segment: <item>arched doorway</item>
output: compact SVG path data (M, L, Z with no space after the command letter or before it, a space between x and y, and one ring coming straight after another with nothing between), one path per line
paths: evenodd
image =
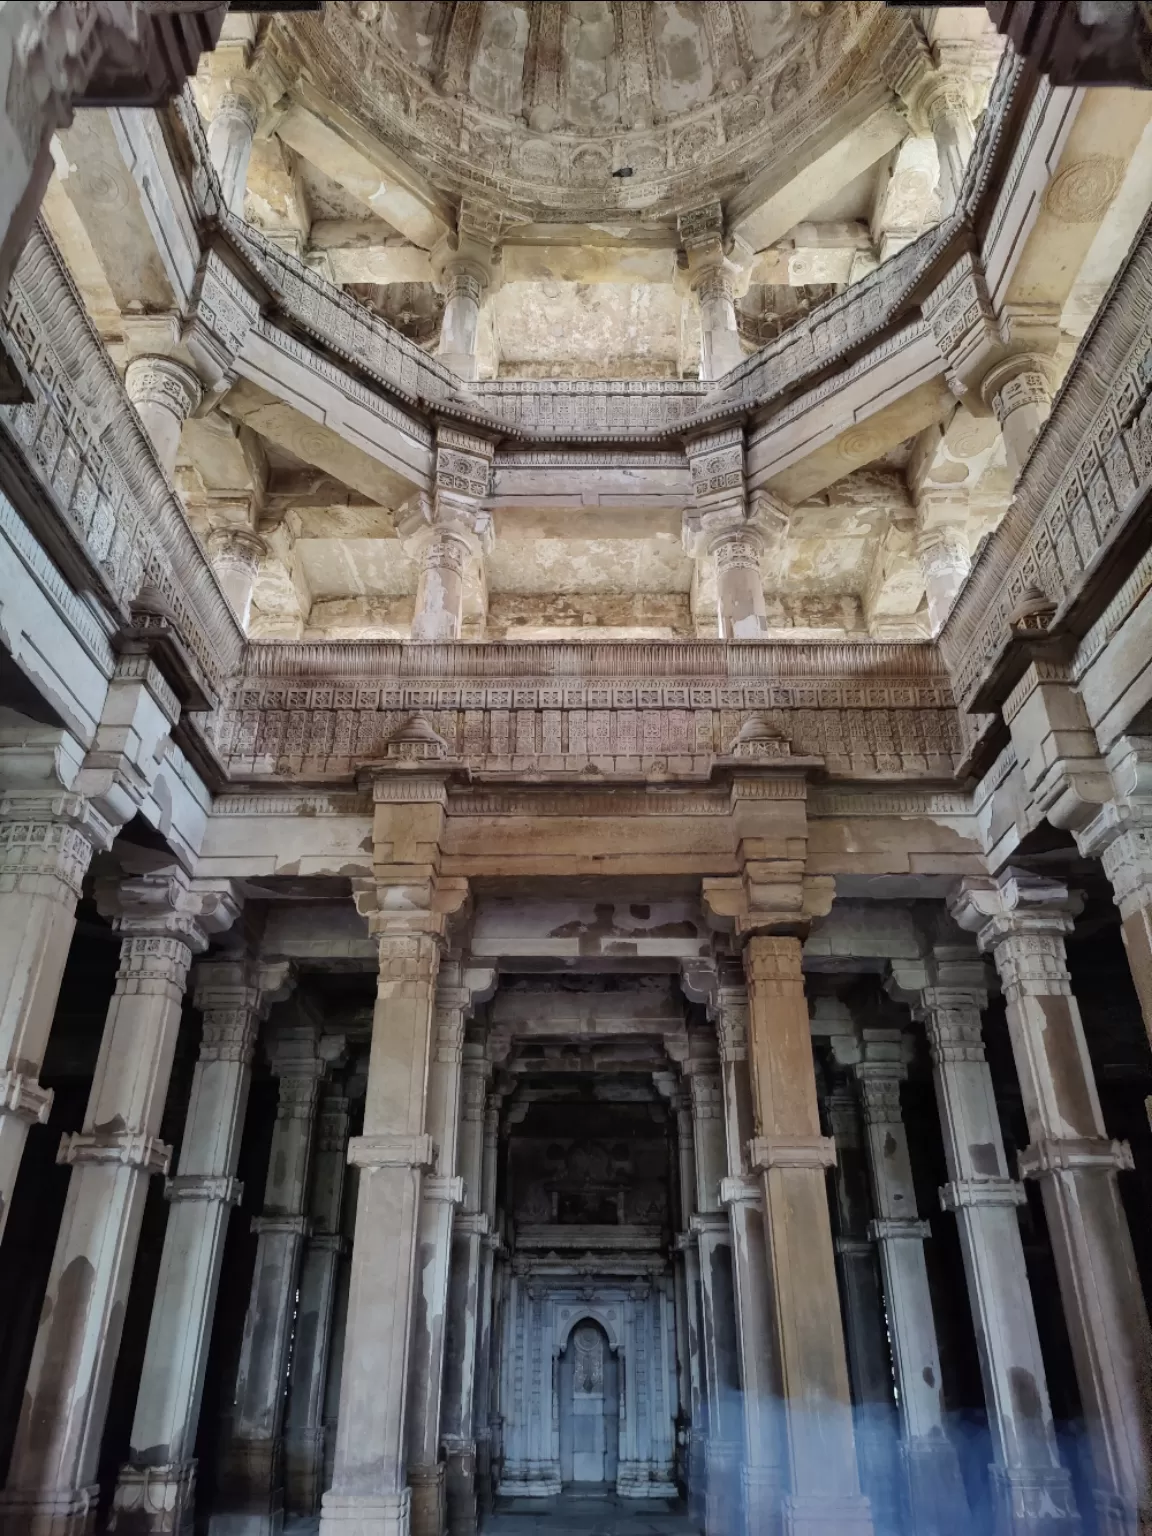
M614 1486L617 1477L619 1416L617 1357L601 1324L588 1316L573 1326L559 1360L559 1412L561 1481L565 1484Z

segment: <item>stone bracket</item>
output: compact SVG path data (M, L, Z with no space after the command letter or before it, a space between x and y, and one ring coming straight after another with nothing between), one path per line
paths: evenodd
M1050 1173L1073 1172L1109 1173L1133 1170L1134 1163L1130 1145L1125 1141L1094 1137L1090 1138L1040 1138L1019 1153L1018 1165L1021 1178L1034 1179Z
M244 1187L242 1181L225 1175L187 1174L166 1179L164 1193L166 1200L173 1203L183 1201L213 1201L226 1205L237 1205L242 1201Z
M397 1135L379 1134L362 1136L350 1139L348 1147L348 1160L351 1165L369 1170L389 1167L398 1168L431 1169L435 1164L434 1142L429 1135Z
M836 1165L837 1153L834 1138L821 1136L763 1136L752 1139L748 1144L751 1163L755 1171L766 1172L774 1168L789 1169L826 1169Z
M926 1240L932 1235L929 1221L915 1218L877 1218L868 1223L868 1236L871 1241L876 1242L895 1240Z
M990 1178L981 1180L962 1180L950 1181L941 1187L939 1194L942 1211L955 1211L968 1207L993 1206L1017 1206L1026 1203L1026 1195L1022 1184L1015 1180L1004 1178Z
M116 1133L75 1133L62 1135L56 1160L59 1165L95 1164L118 1165L136 1168L148 1173L168 1174L172 1148L157 1138L128 1131Z
M54 1097L53 1091L42 1086L34 1077L11 1070L0 1072L0 1113L8 1113L31 1124L46 1124Z
M762 1193L757 1180L747 1175L723 1177L720 1182L720 1192L719 1196L721 1204L726 1207L737 1204L746 1204L760 1206L762 1202Z
M459 1176L435 1175L423 1180L422 1193L425 1199L460 1206L464 1199L464 1179Z

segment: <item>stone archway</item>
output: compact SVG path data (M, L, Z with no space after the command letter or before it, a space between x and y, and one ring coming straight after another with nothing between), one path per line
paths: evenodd
M558 1382L561 1480L564 1485L615 1485L618 1465L619 1419L617 1355L601 1322L587 1314L571 1327L559 1358Z

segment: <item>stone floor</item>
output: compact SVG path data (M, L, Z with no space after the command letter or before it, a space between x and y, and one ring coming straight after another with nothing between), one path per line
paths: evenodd
M681 1508L667 1501L641 1501L619 1498L614 1494L591 1496L569 1492L554 1500L499 1500L496 1511L482 1526L482 1536L695 1536L696 1528Z
M666 1501L641 1501L619 1498L614 1494L594 1496L567 1493L558 1498L545 1500L500 1500L496 1512L482 1524L482 1536L697 1536L697 1528L680 1508ZM319 1522L315 1519L287 1521L283 1536L315 1536Z

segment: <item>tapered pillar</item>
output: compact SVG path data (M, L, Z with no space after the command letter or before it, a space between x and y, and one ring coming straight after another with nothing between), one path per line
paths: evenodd
M267 551L264 540L250 529L239 527L221 527L212 531L207 542L208 552L214 573L243 630L247 632L250 616L252 598L260 563Z
M714 1056L692 1059L686 1064L691 1092L696 1159L696 1212L690 1220L698 1257L700 1284L701 1350L707 1398L707 1438L705 1452L705 1530L708 1536L731 1536L741 1520L741 1475L743 1440L731 1228L721 1203L721 1184L727 1172L723 1091L718 1062Z
M875 1212L869 1231L879 1250L893 1365L898 1392L902 1459L911 1529L919 1536L964 1536L971 1528L971 1518L956 1452L946 1433L940 1359L924 1250L931 1227L918 1217L910 1156L900 1100L908 1041L897 1030L865 1029L851 1045L866 1130L865 1149Z
M940 1192L942 1207L956 1214L978 1347L993 1451L992 1478L998 1530L1016 1536L1072 1536L1080 1527L1069 1478L1060 1462L1016 1209L1024 1200L1023 1188L1009 1176L991 1076L984 1055L980 1014L986 1003L983 964L969 949L938 946L920 977L917 1012L927 1029L949 1181ZM913 980L916 968L910 967L901 987Z
M282 1438L286 1377L305 1238L310 1228L306 1204L320 1086L330 1062L344 1050L342 1038L321 1039L317 1027L308 1020L279 1028L266 1045L270 1066L278 1081L278 1100L262 1214L251 1223L258 1240L227 1441L224 1448L215 1510L209 1525L211 1536L271 1536L282 1528L284 1513Z
M999 421L1004 441L1008 466L1014 477L1018 477L1050 412L1052 396L1050 364L1044 356L1022 353L1011 355L995 365L981 383L981 393Z
M721 639L755 639L767 631L767 612L761 563L762 538L757 528L745 519L713 532L708 542L708 551L715 561L718 618Z
M205 1018L182 1140L178 1172L165 1186L170 1208L137 1399L128 1461L120 1470L109 1528L123 1535L184 1536L192 1530L196 1466L194 1455L204 1378L229 1215L243 1190L235 1178L248 1100L250 1068L260 1018L275 999L285 994L292 981L287 963L264 967L240 957L202 963L197 971L195 1001Z
M446 1511L449 1536L466 1536L477 1529L475 1420L476 1414L482 1259L490 1224L483 1209L484 1190L485 1118L488 1085L492 1068L482 1043L466 1042L462 1051L460 1131L457 1152L457 1167L464 1197L453 1227L440 1440L446 1452Z
M81 748L66 732L30 723L26 727L0 729L0 1237L3 1231L29 1127L47 1120L53 1096L38 1082L74 929L76 901L94 848L108 846L113 830L83 797L67 792L79 768Z
M833 1144L820 1133L810 1027L801 971L801 942L797 938L755 935L745 944L744 961L749 993L749 1050L757 1136L751 1146L751 1166L762 1175L768 1262L774 1306L775 1346L782 1388L788 1492L782 1522L783 1536L866 1536L872 1528L868 1504L860 1492L825 1174L835 1156Z
M737 1327L739 1343L744 1437L741 1477L744 1528L749 1536L779 1529L784 1491L780 1430L781 1386L772 1335L772 1294L768 1271L762 1183L750 1167L749 1147L755 1128L748 1058L748 993L739 965L725 962L720 967L711 1015L715 1021L720 1051L727 1173L721 1184L720 1199L728 1212L732 1246Z
M208 933L228 926L237 911L229 891L193 891L182 872L174 871L128 880L99 894L123 938L120 963L82 1130L62 1138L57 1159L72 1171L5 1490L0 1496L0 1530L9 1536L88 1536L95 1518L97 1465L149 1177L167 1171L170 1151L157 1137L168 1086L186 980L193 953L206 947Z
M338 1271L347 1244L340 1232L349 1136L349 1101L338 1087L327 1083L321 1091L313 1149L308 1210L309 1225L300 1272L284 1438L285 1506L294 1516L318 1513L323 1490L326 1441L324 1409Z
M434 912L427 906L442 830L445 796L442 784L429 780L416 785L379 782L376 786L376 846L392 859L403 850L431 860L412 871L424 871L424 882L404 885L407 910L392 910L379 899L388 887L366 895L367 902L380 901L370 918L380 945L380 971L373 1027L363 1133L350 1144L350 1158L360 1169L333 1485L322 1498L321 1536L408 1536L410 1501L406 1470L408 1440L407 1403L414 1335L418 1229L425 1173L435 1166L435 1147L426 1127L426 1100L433 1032L434 998L444 926L443 906ZM381 854L378 867L397 879L397 866Z
M155 451L158 462L169 477L174 474L184 422L200 402L202 392L200 382L190 368L170 357L149 355L134 358L128 365L124 380L126 392Z
M1078 1004L1070 988L1064 942L1081 902L1059 882L1009 870L999 882L967 881L951 906L961 925L977 931L980 947L993 955L1004 991L1009 1027L1031 1145L1020 1156L1020 1172L1040 1184L1094 1465L1097 1520L1101 1536L1132 1536L1152 1528L1152 1492L1149 1481L1149 1412L1152 1405L1152 1337L1116 1173L1132 1167L1130 1149L1107 1136Z
M678 1426L679 1476L687 1488L690 1514L699 1522L703 1522L705 1477L704 1458L706 1445L705 1424L706 1415L699 1307L699 1267L696 1236L691 1232L691 1220L695 1212L696 1173L691 1092L673 1072L654 1074L657 1089L668 1098L675 1115L678 1177L676 1182L678 1231L673 1246L679 1404Z
M233 83L233 88L222 95L208 126L207 139L210 157L219 178L224 203L229 212L242 217L250 159L257 130L261 106L259 95L241 78Z
M414 1536L441 1536L445 1526L444 1464L440 1457L440 1430L447 1306L454 1209L464 1200L464 1185L457 1168L464 1024L476 993L489 989L495 980L492 970L467 970L454 958L440 967L435 995L434 1048L429 1071L426 1128L435 1148L436 1170L423 1181L417 1240L419 1258L413 1338L409 1369L409 1481L412 1491L411 1529Z

